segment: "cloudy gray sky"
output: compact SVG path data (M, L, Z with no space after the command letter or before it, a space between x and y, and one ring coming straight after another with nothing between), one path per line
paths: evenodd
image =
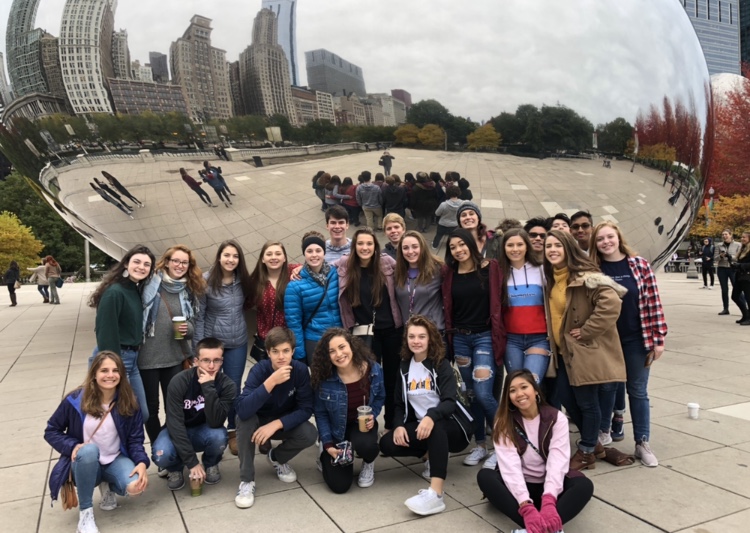
M466 3L453 0L383 0L348 3L334 0L299 0L297 10L297 40L301 78L304 82L304 51L323 47L362 67L368 92L388 92L395 87L408 90L416 101L434 97L453 113L481 121L525 103L554 105L561 103L579 112L596 124L622 116L632 122L639 109L647 110L650 103L660 103L665 95L685 101L695 98L698 115L703 117L702 86L709 79L698 41L679 0L573 0L474 0ZM131 57L147 63L149 50L168 53L170 43L183 33L194 13L213 19L212 45L227 50L227 59L233 62L250 42L253 18L262 5L260 0L223 0L216 2L185 0L120 0L115 16L116 29L128 29ZM41 0L36 25L57 36L65 0ZM0 51L5 49L6 22L11 0L0 1Z

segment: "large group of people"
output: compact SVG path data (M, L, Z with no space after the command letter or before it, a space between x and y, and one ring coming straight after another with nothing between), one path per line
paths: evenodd
M530 533L555 533L582 510L593 494L593 484L582 472L604 459L615 464L659 464L650 444L648 385L649 365L663 354L667 330L654 274L646 260L635 254L616 225L607 221L594 226L590 213L502 221L493 232L483 223L480 206L461 196L469 190L455 172L444 185L421 171L399 209L382 212L382 188L364 171L354 195L339 178L322 173L312 180L326 210L327 236L311 230L301 238L302 265L291 264L283 243L266 242L251 273L239 242L229 239L218 246L213 264L203 273L188 246L172 245L158 260L146 246L131 248L91 295L90 305L96 309L96 344L84 383L66 396L46 426L45 439L62 455L49 480L53 500L69 477L76 485L80 500L79 533L96 532L92 494L99 485L101 511L115 510L118 495L136 496L148 487L147 469L153 460L170 491L184 488L186 468L193 495L221 481L220 465L225 448L239 457L240 482L234 504L241 509L254 506L256 445L282 483L298 480L291 462L306 448L317 445L317 467L330 491L341 494L350 490L358 461L358 487L373 486L377 456L421 458L428 486L404 502L418 516L442 512L449 454L467 450L464 465L484 464L477 477L478 487L494 506ZM632 415L634 454L623 453L609 445L623 439L626 398ZM360 202L368 221L347 238L353 207L342 203L354 197ZM420 190L432 190L432 216L412 202ZM257 331L250 337L244 312L257 310ZM407 230L404 214L407 204L417 218L417 230ZM423 234L436 217L438 233L431 247ZM571 451L569 419L578 429L581 437ZM447 237L444 258L434 255L443 235ZM749 266L748 244L737 258ZM242 383L249 352L255 361ZM446 187L441 201L434 189Z

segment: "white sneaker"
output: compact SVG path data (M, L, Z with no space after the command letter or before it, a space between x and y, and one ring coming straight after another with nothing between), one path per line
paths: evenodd
M272 454L273 450L268 453L267 457L272 466L275 468L278 477L282 482L289 483L294 483L297 479L296 473L291 466L287 463L282 464L276 461L272 458Z
M640 443L636 444L635 451L635 457L641 460L641 462L644 466L651 467L658 467L658 461L651 449L647 440L642 440Z
M241 482L235 498L235 503L237 507L242 509L249 508L254 504L255 482L251 481L252 482Z
M109 483L103 482L99 485L99 489L101 496L101 500L99 504L99 508L104 511L110 511L116 509L118 506L116 498L116 493L109 488Z
M598 441L604 446L611 444L613 441L612 437L610 433L610 432L605 433L601 431L599 431Z
M483 446L477 446L471 450L470 454L463 460L463 464L469 466L475 466L487 456L487 449Z
M100 533L96 525L94 517L93 508L89 508L79 512L79 520L77 528L77 533Z
M489 456L484 463L482 467L484 469L489 469L493 470L496 468L497 464L497 457L496 453L494 451L490 452Z
M372 486L374 482L374 461L370 463L363 462L361 471L360 472L358 480L358 486L362 488L366 488Z
M430 464L429 460L426 460L424 464L424 469L421 475L425 480L430 481L431 481L431 475Z
M432 488L419 490L417 495L407 499L404 503L411 511L418 515L425 516L435 514L444 511L446 507L443 497L438 495Z

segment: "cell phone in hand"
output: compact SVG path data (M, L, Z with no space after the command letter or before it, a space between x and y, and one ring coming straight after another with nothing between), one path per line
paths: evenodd
M647 368L651 366L655 358L655 354L654 350L652 350L647 354L644 366L646 368Z

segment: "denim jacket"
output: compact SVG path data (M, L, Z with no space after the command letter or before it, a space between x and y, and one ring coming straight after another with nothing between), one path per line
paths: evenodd
M347 421L348 398L346 386L335 371L328 379L320 384L314 398L314 412L321 443L337 443L345 440L345 433ZM369 375L370 385L369 404L372 408L373 415L376 419L384 405L385 395L382 367L377 363L372 361Z

